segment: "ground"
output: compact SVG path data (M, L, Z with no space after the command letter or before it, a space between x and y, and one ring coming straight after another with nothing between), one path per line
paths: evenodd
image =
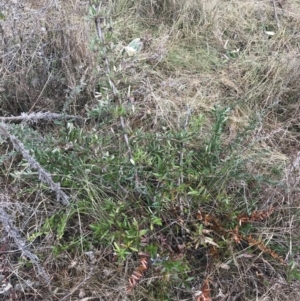
M1 67L0 90L0 158L1 162L0 225L0 300L193 300L197 301L280 300L298 300L300 295L299 247L300 237L299 211L300 109L298 81L300 73L298 54L299 45L300 5L297 1L197 0L150 0L82 1L78 0L0 1Z

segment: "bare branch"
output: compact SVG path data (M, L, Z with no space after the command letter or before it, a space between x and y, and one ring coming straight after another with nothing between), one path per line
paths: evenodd
M275 0L272 0L273 2L274 13L277 25L278 28L280 28L280 24L277 12Z
M4 122L8 122L13 121L13 122L18 121L33 122L31 123L37 122L40 120L45 120L49 121L67 119L82 119L82 117L73 115L69 115L53 113L49 112L39 112L35 113L22 113L21 116L1 117L0 116L0 121Z
M27 246L26 243L21 236L18 229L13 225L12 219L8 213L2 208L0 206L0 221L2 224L4 229L7 233L14 241L18 248L22 252L22 256L29 259L33 265L37 268L38 272L39 275L45 280L47 284L50 284L50 279L48 275L44 269L41 265L37 256L30 251Z

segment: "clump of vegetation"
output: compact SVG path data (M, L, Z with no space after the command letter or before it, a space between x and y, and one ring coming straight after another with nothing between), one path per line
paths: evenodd
M1 5L0 26L2 51L0 89L1 114L0 121L0 151L2 192L0 196L1 249L0 295L3 300L169 300L296 300L300 293L299 249L298 187L299 183L299 110L297 78L300 74L297 56L298 47L295 28L299 25L299 6L296 2L272 1L264 3L249 1L160 1L128 0L106 1L29 1L22 5L13 1L8 5Z

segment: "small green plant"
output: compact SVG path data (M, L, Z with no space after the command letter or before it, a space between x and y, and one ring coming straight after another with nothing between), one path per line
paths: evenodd
M211 172L213 170L214 166L220 162L220 156L222 148L222 145L221 136L223 132L225 123L228 118L228 114L230 110L229 108L222 109L216 107L212 112L215 118L215 120L211 134L211 137L210 137L206 147L205 146L205 151L204 158L206 165L211 168Z
M127 246L119 246L115 241L114 244L114 251L119 261L121 261L121 262L126 260L127 256L131 254L131 252L127 251Z
M63 237L65 233L67 225L68 220L72 218L72 216L76 213L75 209L74 211L69 213L69 214L63 212L59 212L53 215L49 218L48 217L40 230L30 235L28 238L29 241L33 241L39 237L45 235L47 235L51 233L55 235L57 240L60 241Z
M134 217L129 217L126 212L128 207L121 203L115 203L111 200L107 200L106 203L105 210L106 216L104 220L100 220L96 223L90 225L93 235L93 244L113 244L116 254L120 260L125 260L127 255L131 254L131 252L138 252L141 248L141 239L148 233L148 229L140 227L146 222L139 221ZM152 228L155 225L160 224L160 219L156 217L151 217Z
M293 261L292 261L288 264L287 269L287 280L289 283L293 281L293 280L300 281L300 273L299 266Z

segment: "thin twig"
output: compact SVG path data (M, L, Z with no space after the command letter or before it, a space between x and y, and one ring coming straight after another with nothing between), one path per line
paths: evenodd
M273 2L274 13L277 24L278 30L280 28L280 24L278 16L277 11L275 0L272 0Z
M61 299L59 300L61 301L66 300L68 297L73 295L80 287L81 286L88 280L90 279L93 273L93 269L91 269L88 274L86 278L85 276L85 279L81 281L72 289L71 290L70 292Z
M52 76L52 72L51 72L47 80L42 89L42 90L37 98L31 107L29 111L30 112L32 112L35 107L40 99L44 92L44 91L48 85L48 83L49 83Z
M187 105L187 110L185 122L183 128L184 131L186 131L189 121L190 116L192 112L192 111ZM181 146L181 150L180 155L179 164L182 169L183 166L184 153L185 147L185 143L183 142ZM183 221L184 215L184 211L182 198L180 195L179 200L180 217L182 218ZM183 182L184 179L182 171L178 180L178 186L180 186ZM181 228L181 233L184 238L185 235L184 231L185 232L183 228Z
M14 135L10 134L9 130L6 125L4 123L0 124L0 133L10 139L15 149L20 152L25 160L27 160L30 165L31 168L37 170L39 175L39 180L40 180L48 185L56 194L57 201L60 201L62 205L66 205L65 206L69 205L69 200L68 202L69 197L61 190L60 185L59 183L55 183L52 179L51 174L50 174L33 158L25 148L22 142L17 138Z

